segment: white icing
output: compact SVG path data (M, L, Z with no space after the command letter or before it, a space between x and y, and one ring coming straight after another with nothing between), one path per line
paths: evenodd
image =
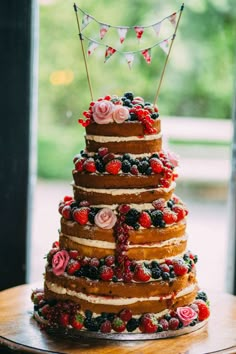
M104 136L90 135L86 135L86 139L100 143L114 142L118 142L137 141L148 141L160 139L162 136L162 134L160 133L158 134L153 134L141 136L140 137L138 136L120 137L112 136Z

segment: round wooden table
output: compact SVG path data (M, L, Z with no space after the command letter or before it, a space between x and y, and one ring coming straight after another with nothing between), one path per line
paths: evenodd
M66 338L53 337L40 330L32 315L33 305L30 300L31 290L35 288L35 285L23 285L0 292L0 346L27 353L52 353L87 354L91 353L104 354L124 354L128 353L139 354L150 354L154 353L169 354L180 353L187 354L226 353L229 354L236 353L236 297L228 294L216 293L209 293L209 297L211 302L211 316L208 325L193 333L174 338L142 341L116 341L96 339L84 339L74 340Z

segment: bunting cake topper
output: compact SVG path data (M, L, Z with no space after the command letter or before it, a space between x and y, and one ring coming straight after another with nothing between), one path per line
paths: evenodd
M154 105L156 104L160 90L167 64L179 24L182 14L184 8L184 4L182 4L179 10L165 17L160 21L147 25L123 26L114 26L109 23L105 23L98 20L94 17L83 10L74 3L74 9L76 16L77 24L79 32L79 36L87 78L91 98L93 101L93 95L91 82L89 74L87 59L84 46L84 40L88 41L87 51L87 55L91 56L98 47L104 47L104 64L116 53L122 55L125 59L128 65L129 69L131 69L136 55L141 55L147 64L151 64L152 60L152 50L157 47L160 47L166 55L166 57L162 71L154 100ZM140 42L142 41L147 29L153 29L159 41L150 46L135 50L129 51L125 51L118 49L116 45L104 42L104 39L108 31L115 30L118 34L121 46L125 41L128 32L134 33L134 38ZM84 34L84 30L94 21L98 26L99 41ZM170 36L161 40L159 39L161 30L165 22L169 22L175 30ZM80 27L78 12L80 12L82 19L82 24Z

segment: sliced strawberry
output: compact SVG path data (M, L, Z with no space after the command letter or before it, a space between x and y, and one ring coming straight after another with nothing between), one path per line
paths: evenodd
M196 304L197 305L199 310L198 317L199 321L202 321L207 319L210 315L210 310L206 303L202 300L198 299L200 300L195 300L194 304Z
M106 164L105 168L106 172L107 172L113 175L117 175L121 169L122 165L121 161L117 159L114 159L110 161Z
M142 211L140 214L139 219L138 221L141 226L145 228L150 228L152 223L150 215L145 211Z
M78 314L73 315L70 320L70 323L72 327L78 330L79 330L83 327L84 317L83 318L82 314L76 313Z
M145 282L151 279L151 274L150 270L146 268L143 264L137 264L134 271L134 280L136 281L140 281Z
M75 221L82 225L85 225L88 221L88 217L90 210L90 208L86 207L81 207L83 208L78 208L73 211L73 217Z

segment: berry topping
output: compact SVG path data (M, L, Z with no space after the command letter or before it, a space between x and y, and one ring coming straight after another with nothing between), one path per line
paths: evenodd
M84 162L84 159L78 159L75 163L75 168L78 172L82 172L84 168L84 164L83 166Z
M81 265L79 261L77 260L72 260L68 263L67 268L67 273L70 275L72 275L81 268Z
M107 281L111 280L114 274L114 272L112 268L105 265L100 268L100 278L105 281Z
M167 320L163 318L163 320L162 318L159 322L165 332L166 331L169 329L169 324Z
M59 324L63 327L67 327L69 324L70 317L68 313L61 313L59 320Z
M105 259L105 264L108 266L112 266L113 265L115 261L115 257L111 255L109 257L108 255Z
M177 215L169 209L167 208L166 207L163 211L163 220L164 220L166 224L172 224L176 222L177 220Z
M197 305L199 310L198 317L199 321L201 321L205 320L210 316L210 312L209 308L206 303L202 300L198 299L200 300L197 300L193 303Z
M69 205L65 205L62 210L61 212L63 217L66 219L70 220L71 218L71 207Z
M151 218L149 214L145 211L142 211L140 214L138 221L142 227L146 228L150 228L151 226Z
M137 165L133 165L130 170L131 174L134 175L138 175L139 173L139 171Z
M114 159L112 160L107 163L105 168L106 172L107 172L113 175L117 175L121 169L122 164L120 160L116 159Z
M108 154L108 148L104 147L100 147L98 150L98 152L99 156L103 157Z
M161 173L163 169L163 164L159 159L155 158L151 158L150 161L150 165L152 169L153 172L156 173Z
M83 166L86 171L92 173L96 172L96 168L95 163L93 158L89 158L84 162Z
M177 221L179 221L183 219L187 214L186 215L186 210L183 205L179 204L175 204L172 208L172 211L176 213L177 217Z
M119 314L119 316L123 321L127 322L132 318L132 314L131 310L127 309L123 309Z
M124 321L120 318L119 317L115 317L113 321L112 322L112 327L114 331L119 332L123 332L125 329L126 325Z
M179 326L180 322L178 318L174 317L172 317L169 321L168 326L169 324L169 329L172 330L177 330Z
M159 210L163 211L165 207L166 202L164 198L160 198L152 202L153 207L157 210Z
M108 320L104 320L106 321L102 323L100 329L101 332L104 333L110 333L112 328L111 322Z
M84 225L88 222L88 217L90 209L87 207L81 207L83 208L75 209L73 212L73 216L74 220L78 222L79 224Z
M79 256L79 252L76 250L70 250L69 253L70 258L73 259L77 259Z
M173 260L173 267L174 271L177 276L181 276L187 274L188 272L188 267L185 262L181 259L177 259L179 260Z
M78 330L79 330L83 327L84 317L80 314L78 313L74 315L71 318L70 323L72 327Z
M139 281L146 282L150 280L151 276L150 270L147 268L146 268L144 264L137 264L134 271L134 279L135 281Z
M158 328L158 324L157 320L153 314L147 313L141 317L140 322L139 328L142 333L154 333L156 332Z

